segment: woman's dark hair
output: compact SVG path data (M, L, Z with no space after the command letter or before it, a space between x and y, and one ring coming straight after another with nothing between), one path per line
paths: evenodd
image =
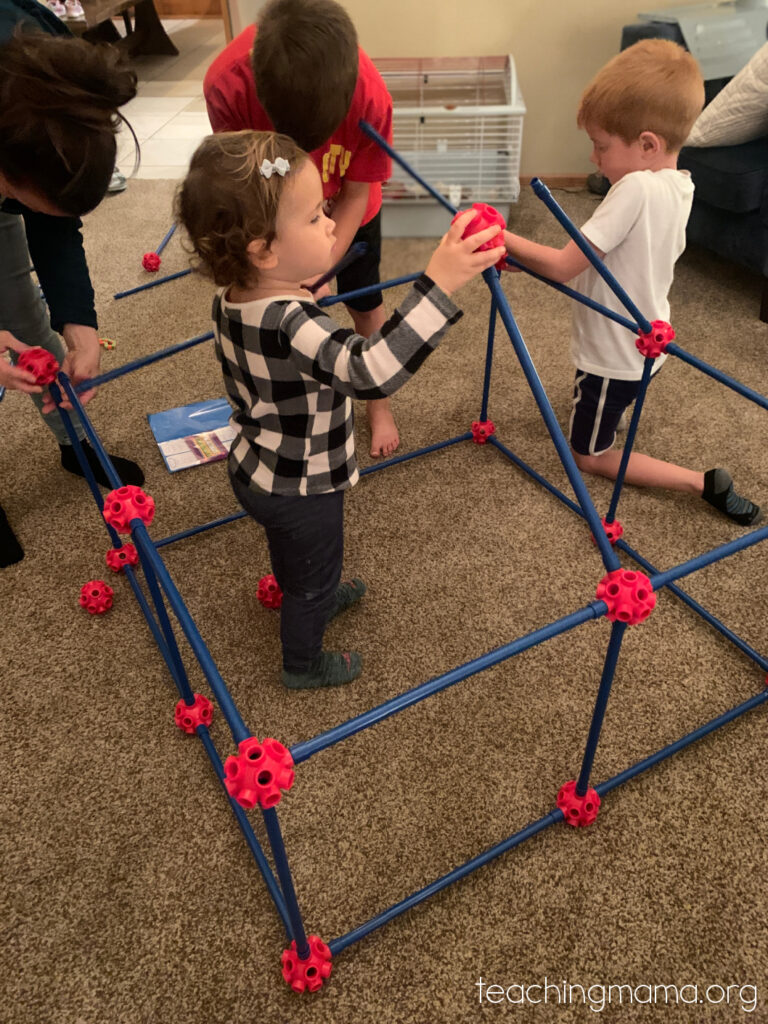
M257 96L277 132L287 135L308 153L317 149L328 140L347 115L356 86L358 73L358 44L355 28L347 12L334 0L270 0L260 13L251 59Z
M115 136L120 120L116 110L136 94L136 73L121 65L121 55L114 48L93 45L79 39L38 34L19 34L0 46L0 172L13 184L37 191L64 213L77 217L96 207L103 197L114 169L116 150Z

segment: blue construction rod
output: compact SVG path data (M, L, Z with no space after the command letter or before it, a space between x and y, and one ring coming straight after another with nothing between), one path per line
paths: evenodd
M552 825L562 821L564 816L560 810L556 809L455 869L344 935L330 942L329 947L334 956L399 915L411 909L428 898Z
M199 725L196 731L206 751L229 802L230 806L256 862L284 926L287 937L291 939L291 926L283 896L260 844L255 834L245 811L240 804L230 796L224 783L225 775L222 763L206 725Z
M564 284L552 280L534 272L512 257L508 255L506 259L507 263L519 269L535 279L551 287L565 295L625 327L633 334L637 334L637 325L633 322L616 312Z
M497 310L496 300L492 294L490 308L485 367L483 389L481 405L480 421L484 423L487 419L493 357L493 351Z
M297 953L300 959L306 960L311 953L298 903L275 807L262 811L268 836L290 923L291 935L296 943Z
M762 691L732 709L717 717L678 740L670 744L654 754L638 762L633 766L595 787L598 795L602 796L689 745L737 718L768 700L768 687L764 687Z
M643 333L651 332L651 324L643 315L620 284L598 256L590 244L556 201L547 187L539 178L532 178L531 186L538 198L542 200L596 270L605 281L625 308L636 321L635 331L639 328Z
M761 655L699 603L674 583L669 583L666 588L686 604L765 671L768 672L768 660ZM621 538L616 545L636 561L649 575L656 574L660 571L644 558Z
M336 264L323 274L313 285L311 291L314 292L336 276L347 267L368 251L368 244L362 241L353 244Z
M635 438L653 367L655 359L645 358L639 390L635 401L628 431L626 437L608 511L606 517L608 523L614 523L617 508L628 464Z
M371 138L398 164L419 184L443 206L450 212L455 215L457 210L443 195L418 174L412 166L405 161L399 153L366 121L361 119L358 126Z
M737 552L748 548L768 538L768 524L735 540L720 546L664 572L658 573L649 579L653 590L657 591L671 582L725 558Z
M154 569L165 595L214 693L216 700L237 745L251 736L237 708L215 663L163 562L155 549L146 527L139 518L131 520L131 530L134 541L143 558L149 561Z
M188 275L192 273L192 268L187 268L180 271L158 278L152 280L131 288L114 294L114 299L118 300L123 298L161 285L171 281Z
M360 477L365 476L384 469L396 464L405 462L418 457L464 441L471 440L472 436L471 432L467 432L453 438L427 446L416 451L397 456L383 462L368 466L360 471Z
M546 479L521 459L493 435L487 439L487 443L494 446L541 485L582 518L585 517L580 507Z
M213 331L205 333L123 365L99 376L82 382L78 385L76 391L81 392L96 387L127 374L135 370L171 356L213 338Z
M170 240L174 233L177 227L176 223L174 223L163 238L158 247L154 250L157 255L160 255Z
M768 409L768 398L748 387L742 384L723 372L713 367L697 357L682 349L673 342L668 344L665 350L668 354L673 355L699 370L765 409Z
M168 654L168 661L171 674L180 696L185 702L187 706L193 706L195 699L178 647L173 629L168 616L159 586L152 564L148 562L142 566L161 630L165 638Z
M423 271L396 278L387 281L353 290L342 294L326 296L317 301L317 305L321 307L326 307L341 302L343 302L390 288L403 284L412 282L422 276Z
M483 276L497 302L498 309L534 398L541 413L577 499L595 539L606 569L610 571L620 567L620 562L609 542L600 519L546 394L499 282L498 274L493 270L483 272Z
M173 678L175 666L166 645L164 636L154 616L146 597L143 592L131 566L125 566L122 571L126 576L159 650Z
M214 528L243 518L247 516L246 512L243 510L196 527L194 527L162 539L153 541L156 549L187 538Z
M497 648L446 673L416 686L376 707L291 748L291 754L296 765L313 755L373 725L470 676L493 666L540 643L560 635L582 624L605 614L607 607L604 601L595 601L583 608L567 615L516 640Z
M626 622L614 621L612 625L611 633L586 745L579 777L576 786L576 794L581 797L586 795L596 752L623 638L627 626Z
M250 737L251 733L246 727L219 671L161 558L155 549L144 523L137 518L131 521L131 532L146 573L148 563L153 568L175 615L214 693L220 708L229 726L236 744ZM80 418L87 436L98 457L113 488L118 488L122 485L102 444L69 381L65 374L60 374L60 378L69 397Z
M705 608L674 583L668 583L667 588L757 664L768 673L768 659L764 658ZM583 514L578 505L565 495L495 438L491 437L488 441L568 507L583 519ZM658 574L658 570L622 539L615 545L628 554L650 574Z
M100 511L103 510L103 500L93 472L84 454L81 442L76 432L69 412L61 407L62 396L61 389L56 382L52 382L49 387L49 391L57 406L57 410L90 490ZM72 390L71 383L66 373L60 372L59 379L62 385L69 395ZM106 523L114 546L122 544L116 531ZM75 396L73 407L83 413L83 406Z
M74 409L78 414L84 431L89 442L96 453L112 489L117 489L124 486L114 467L81 402L67 375L60 372L59 379ZM91 474L93 483L91 488L100 510L103 510L103 499L96 483ZM116 532L112 531L111 535L117 538ZM79 452L77 457L82 458Z

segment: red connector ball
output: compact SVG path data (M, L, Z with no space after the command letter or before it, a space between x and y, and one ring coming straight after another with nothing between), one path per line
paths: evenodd
M160 256L155 252L148 252L143 255L142 262L143 268L148 272L156 272L159 268L162 261Z
M196 728L200 725L210 726L213 715L213 704L203 695L195 692L193 705L189 705L182 699L178 701L175 707L175 724L187 734L194 735Z
M16 365L20 368L35 375L36 384L40 386L46 386L54 381L60 369L59 363L50 352L38 346L26 350L19 354Z
M265 738L261 743L256 737L250 736L238 745L239 754L228 756L224 765L225 785L230 796L247 809L251 809L258 803L263 810L273 807L282 799L281 790L287 791L292 787L295 776L292 757L288 749L275 739Z
M258 585L257 593L257 597L259 601L264 607L272 609L280 609L283 598L283 594L273 574L268 574L261 578Z
M103 614L113 606L113 589L101 580L91 580L81 587L79 600L80 606L87 610L90 614L95 615Z
M607 618L611 621L619 621L631 626L640 623L648 617L656 604L656 597L648 577L641 572L622 569L618 569L606 574L597 586L596 597L606 603L608 607Z
M315 935L307 936L310 952L310 956L305 960L300 960L297 951L296 942L292 941L290 948L284 951L281 957L283 978L295 992L300 993L305 991L314 992L318 991L331 974L332 968L330 947Z
M586 827L592 824L596 819L601 802L596 790L590 787L584 796L579 796L576 792L576 780L570 780L560 788L557 798L557 806L563 813L566 824L576 827Z
M126 566L133 566L138 564L139 558L137 551L134 545L130 543L126 543L120 547L116 547L111 549L106 552L105 560L107 565L113 572L118 573L122 571Z
M473 442L477 444L485 444L488 438L495 433L495 426L493 421L488 420L484 421L474 421L471 426Z
M136 485L126 485L109 493L104 500L103 515L107 523L120 533L130 533L130 522L137 517L146 525L150 525L154 517L155 509L155 500Z
M645 357L656 358L664 352L668 344L673 341L676 335L674 330L669 323L659 320L651 321L651 332L647 333L639 331L639 336L635 343L637 348Z
M615 520L609 524L605 517L601 520L606 535L612 547L623 535L624 531L623 526L620 521ZM591 535L592 543L597 544L594 535Z
M506 227L506 222L503 216L493 207L484 203L474 203L471 208L475 211L475 216L469 222L463 233L463 238L476 233L492 226L498 226L500 230L498 235L479 246L479 251L484 251L504 245L503 231ZM496 264L497 269L501 269L506 263L506 253ZM459 217L466 211L461 211L453 218L452 223Z

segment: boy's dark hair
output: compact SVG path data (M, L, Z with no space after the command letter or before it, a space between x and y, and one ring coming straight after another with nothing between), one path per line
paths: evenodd
M356 87L358 71L358 43L355 28L347 12L334 0L270 0L260 15L252 55L252 67L257 95L276 131L291 137L308 153L327 141L346 116Z
M136 94L136 73L121 65L121 55L112 47L96 46L79 39L28 33L18 34L0 46L0 171L10 183L37 191L64 214L79 216L94 208L103 198L114 169L116 150L115 134L120 123L117 109Z
M646 39L638 42L617 54L598 73L582 94L576 122L580 128L598 127L609 134L621 137L627 144L631 144L645 131L653 132L665 141L670 152L677 152L682 147L704 103L704 84L699 66L691 54L675 42L659 39Z
M186 231L198 261L198 268L220 286L235 285L244 289L255 282L257 274L248 254L248 245L256 239L264 239L268 246L275 237L277 212L283 189L291 183L308 155L289 138L274 132L246 131L218 133L205 138L194 153L186 177L177 190L175 202L176 218ZM267 179L259 169L265 159L272 163L280 157L288 161L289 167L284 176L274 171Z

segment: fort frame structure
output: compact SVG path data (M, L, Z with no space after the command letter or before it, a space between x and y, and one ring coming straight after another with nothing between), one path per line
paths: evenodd
M247 516L242 511L155 541L146 529L151 517L136 513L128 493L139 489L124 488L77 394L213 338L210 331L73 387L64 373L50 389L58 404L67 396L115 491L103 499L65 408L59 410L98 508L103 513L114 551L124 548L120 533L130 534L144 575L144 588L129 562L122 567L178 691L176 725L200 738L281 919L289 945L282 953L282 975L295 992L319 990L330 976L333 957L374 930L550 826L564 822L581 827L593 823L604 795L685 747L768 700L768 660L677 585L683 577L768 539L768 524L669 569L660 571L622 539L616 512L655 357L646 354L640 390L628 430L622 462L606 517L601 519L586 488L501 287L499 270L492 268L483 275L490 292L490 308L481 409L470 431L361 470L362 477L464 442L490 445L587 522L607 573L598 584L595 598L576 610L408 690L308 740L287 747L273 738L256 739L244 721L159 552L164 546ZM316 754L480 672L603 615L613 623L578 776L562 786L553 810L328 943L306 929L279 821L278 804L294 783L296 767ZM734 645L762 671L761 687L753 696L616 775L592 786L592 769L625 631L650 615L661 588L669 590ZM577 500L573 501L517 456L496 435L488 410L496 321L501 320ZM565 286L541 280L620 323L638 336L638 343L674 355L767 410L768 399L673 344L674 333L648 322L540 182L533 180L534 189L609 284L628 313L628 318L599 306ZM238 751L223 761L208 730L213 708L208 699L192 691L169 613L174 616L204 674ZM362 127L451 213L456 210L363 122ZM271 863L256 835L247 811L259 806L271 854ZM108 513L125 495L119 534ZM616 549L631 557L640 570L623 570ZM413 274L376 285L372 290L401 284L420 276ZM361 291L320 300L329 306Z

